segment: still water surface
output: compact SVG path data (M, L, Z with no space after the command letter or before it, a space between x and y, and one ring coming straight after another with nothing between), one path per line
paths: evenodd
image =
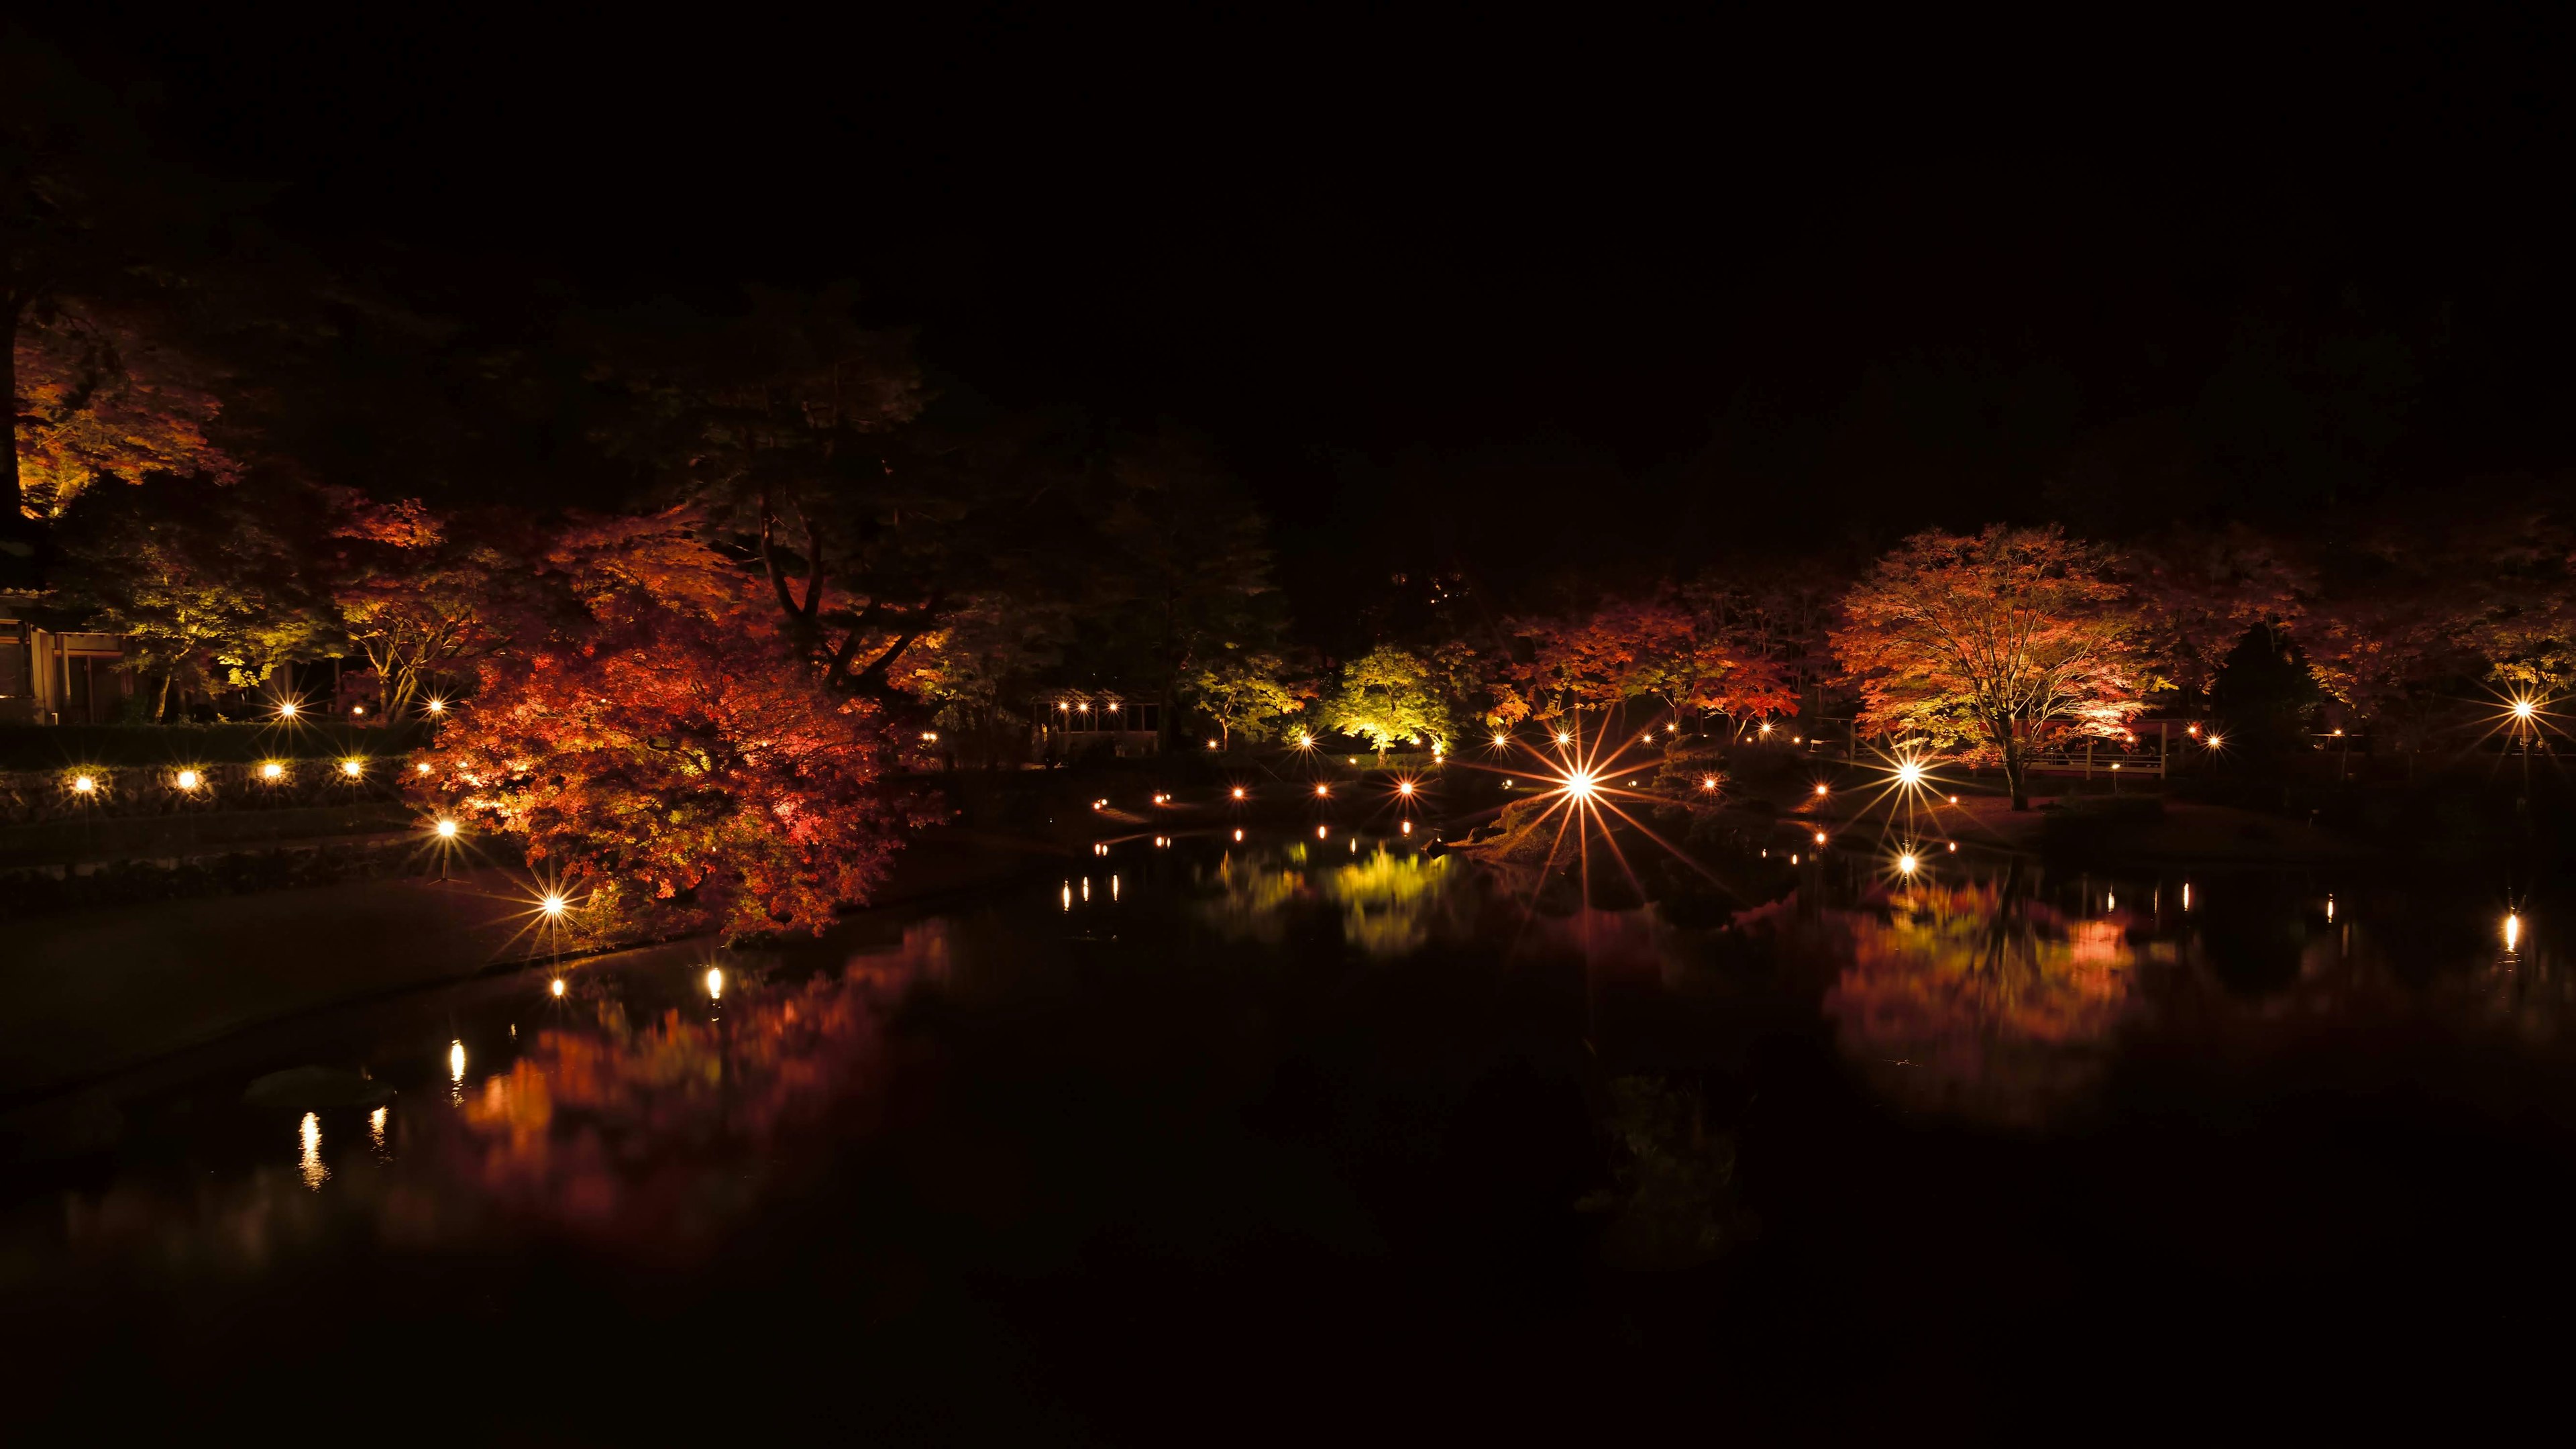
M1710 880L1676 874L1645 910L1546 909L1470 863L1395 840L1230 838L1137 839L953 909L859 919L831 939L768 953L668 947L306 1018L22 1116L0 1239L19 1416L75 1424L134 1394L200 1419L508 1405L514 1432L588 1440L706 1420L739 1428L818 1419L924 1439L1263 1437L1372 1425L1579 1427L1716 1408L1738 1426L2017 1422L2067 1402L2148 1414L2208 1395L2281 1391L2288 1372L2359 1382L2394 1361L2419 1384L2443 1382L2459 1343L2424 1326L2498 1314L2566 1285L2572 990L2544 910L2489 886L2279 874L2107 876L1949 857L1904 880L1872 860L1748 854Z

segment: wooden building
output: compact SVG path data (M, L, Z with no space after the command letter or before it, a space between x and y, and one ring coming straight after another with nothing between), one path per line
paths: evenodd
M28 598L0 592L0 724L90 724L111 722L134 690L133 670L126 666L123 640L115 634L50 630L29 618Z

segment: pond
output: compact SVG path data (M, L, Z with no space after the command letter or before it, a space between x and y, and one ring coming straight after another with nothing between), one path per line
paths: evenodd
M1605 911L1414 842L1318 835L1137 837L946 909L858 917L831 937L767 952L663 947L304 1017L17 1114L0 1230L14 1420L76 1428L141 1392L198 1421L465 1426L505 1404L514 1436L583 1439L826 1423L910 1439L1129 1440L1596 1428L1691 1414L1713 1431L2035 1423L2062 1405L2119 1406L2126 1423L2315 1376L2423 1383L2545 1351L2545 1337L2457 1331L2545 1305L2566 1287L2575 994L2557 935L2576 914L2493 882L2286 874L2101 874L1943 854L1904 874L1867 852L1818 859L1754 841L1708 870L1642 870L1650 907Z

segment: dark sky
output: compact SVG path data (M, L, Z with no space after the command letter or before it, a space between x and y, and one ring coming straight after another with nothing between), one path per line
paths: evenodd
M2238 18L2134 14L2120 29L1880 28L1854 11L1796 31L1539 18L1520 26L1461 9L1394 24L1382 10L1266 12L1219 27L1000 10L883 26L699 10L664 28L632 16L548 29L515 14L270 19L238 6L175 21L84 11L47 31L96 72L136 89L173 158L276 186L272 216L333 254L369 256L501 307L535 275L602 297L856 277L881 320L918 325L928 361L1005 404L1063 403L1206 430L1264 493L1311 578L1452 554L1486 573L1539 570L1647 549L1691 556L1785 543L1868 543L1915 524L2103 510L2105 497L2167 496L2174 469L2221 478L2183 489L2184 509L2294 509L2576 459L2566 33L2466 11L2247 30ZM2076 521L2134 527L2138 508Z

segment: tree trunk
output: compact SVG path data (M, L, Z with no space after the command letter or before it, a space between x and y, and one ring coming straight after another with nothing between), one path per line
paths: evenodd
M2003 766L2012 810L2019 812L2029 809L2025 756L2021 740L2008 723L2002 731Z
M169 714L172 690L175 682L176 665L165 672L162 688L156 705L155 722L165 724L170 723Z
M6 402L8 461L5 477L0 477L0 538L15 537L25 529L17 431L19 401L16 391L14 344L24 308L24 299L14 295L0 299L0 310L5 310L5 326L0 332L0 372L0 401Z

